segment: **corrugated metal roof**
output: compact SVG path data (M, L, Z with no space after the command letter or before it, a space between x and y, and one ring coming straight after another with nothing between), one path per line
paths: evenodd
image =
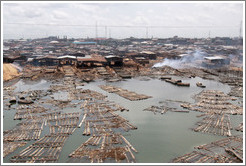
M79 42L75 41L77 42L73 42L73 44L96 44L96 42Z
M78 57L77 60L80 61L85 62L89 61L102 62L107 62L105 58L103 57L94 57L88 58Z
M74 56L68 55L64 55L66 56L61 56L56 59L66 59L64 58L76 59L76 57Z
M215 56L213 57L205 57L204 59L210 60L214 60L219 59L217 60L222 59L226 59L224 58L219 56Z

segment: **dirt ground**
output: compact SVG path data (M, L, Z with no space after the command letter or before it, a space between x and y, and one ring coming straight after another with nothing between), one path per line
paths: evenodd
M17 77L21 75L21 74L14 65L10 64L3 64L3 80L6 81L10 80Z

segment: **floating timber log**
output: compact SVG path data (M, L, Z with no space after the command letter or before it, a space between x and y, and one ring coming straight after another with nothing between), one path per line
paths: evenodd
M27 142L14 142L4 141L3 144L3 158L13 152L18 148L23 146L26 145Z
M178 86L190 86L190 83L181 83L183 82L179 83L179 82L175 84Z
M239 137L228 137L230 138L226 138L215 141L208 144L202 145L195 147L197 150L179 157L177 157L172 161L175 163L242 163L243 161L243 138Z
M111 86L101 85L102 86L98 86L102 89L110 93L115 93L119 95L120 96L132 101L141 100L147 99L152 97L150 96L149 96L142 94L138 94L134 92L126 90L127 89L123 89L118 87Z

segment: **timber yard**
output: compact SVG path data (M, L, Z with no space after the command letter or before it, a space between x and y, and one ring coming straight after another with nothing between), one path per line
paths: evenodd
M128 38L124 39L102 38L73 38L51 36L44 38L35 39L3 40L3 109L2 113L3 127L2 135L3 141L3 163L10 163L243 163L243 158L243 50L243 38L220 37L210 38L184 38L176 36L169 38Z

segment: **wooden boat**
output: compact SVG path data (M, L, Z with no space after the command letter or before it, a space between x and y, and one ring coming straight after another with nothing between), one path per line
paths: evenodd
M173 84L181 83L182 81L181 80L169 79L165 79L166 82L169 82Z
M32 104L34 102L31 100L25 100L21 99L17 101L19 104Z
M16 99L17 98L13 97L9 100L9 103L14 104L16 103Z
M181 86L190 86L190 83L186 83L178 82L180 83L176 83L176 85Z
M204 88L207 87L201 83L202 82L198 82L195 84L199 87Z
M159 78L162 80L167 80L165 79L171 80L171 77L163 76Z

